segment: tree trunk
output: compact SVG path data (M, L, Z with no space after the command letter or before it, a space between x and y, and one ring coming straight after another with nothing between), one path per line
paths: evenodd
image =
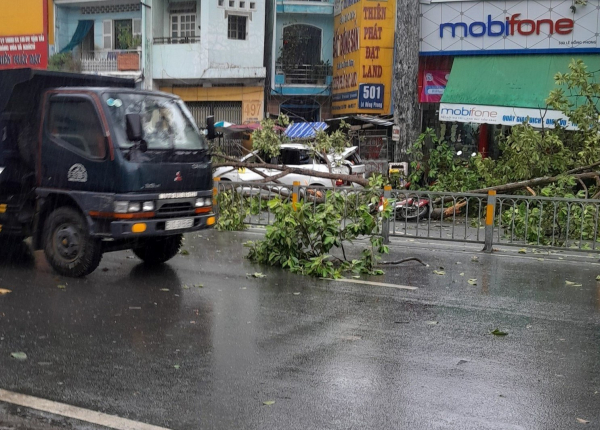
M397 20L395 38L393 92L393 104L394 124L399 127L400 132L394 156L396 161L408 161L407 148L415 142L420 132L420 112L418 98L418 80L419 50L420 42L419 38L420 28L419 16L420 12L420 2L416 0L397 0Z
M212 166L214 170L219 167L229 166L233 168L240 168L257 169L262 168L267 169L278 170L287 174L291 173L334 180L339 179L343 181L352 182L360 185L364 187L368 186L369 180L355 175L351 175L317 171L309 169L297 168L284 165L277 165L265 163L248 163L237 161L228 161L225 163L216 163ZM284 176L279 174L275 177L280 178Z

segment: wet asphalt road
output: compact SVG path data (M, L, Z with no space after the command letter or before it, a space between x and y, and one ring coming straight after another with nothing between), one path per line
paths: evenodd
M479 262L472 262L473 251L427 249L405 242L414 249L393 246L391 260L416 255L431 265L425 268L414 263L387 269L387 275L369 280L419 287L414 291L311 279L248 263L240 243L261 237L254 233L220 233L212 231L188 236L184 248L190 255L179 255L167 265L148 269L128 252L106 254L98 270L84 280L63 279L52 273L42 255L5 257L0 268L0 287L13 290L0 298L0 388L174 429L505 429L600 429L600 285L595 279L600 272L597 258L532 255L479 255ZM99 427L0 403L0 429L95 429ZM14 351L25 351L29 359L20 362L9 356ZM264 272L266 279L248 279L246 273ZM499 338L489 333L497 327L509 335ZM445 275L432 273L443 266ZM582 286L565 285L566 279Z

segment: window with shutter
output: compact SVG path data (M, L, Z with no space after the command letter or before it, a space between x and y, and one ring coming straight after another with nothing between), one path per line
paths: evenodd
M113 32L112 30L113 24L112 20L104 20L103 23L103 45L104 49L113 49L113 40L112 36Z
M134 38L137 36L141 36L142 32L141 19L133 19L133 31L132 31Z

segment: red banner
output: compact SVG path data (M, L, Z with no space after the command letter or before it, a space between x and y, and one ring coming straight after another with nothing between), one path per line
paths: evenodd
M48 64L48 44L45 35L24 35L22 36L0 36L0 70L23 68L46 69Z
M440 102L447 83L450 71L438 70L425 70L423 77L423 84L421 93L419 99L420 102L425 102L438 103Z

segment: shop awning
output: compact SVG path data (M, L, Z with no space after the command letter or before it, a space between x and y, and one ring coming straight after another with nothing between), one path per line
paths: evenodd
M307 122L303 123L298 123L290 124L286 130L285 133L286 136L292 139L296 139L311 138L315 137L317 130L324 130L329 126L324 122Z
M61 53L71 51L77 46L81 43L88 33L93 26L94 22L93 20L80 20L76 29L69 44L64 47L60 52Z
M487 56L457 57L454 61L447 86L441 100L439 120L450 121L513 125L521 123L529 116L532 126L553 126L555 120L564 118L561 112L546 110L546 100L552 90L556 88L553 76L558 72L567 72L572 55L524 55L522 56ZM600 55L576 55L583 60L591 71L600 70Z

